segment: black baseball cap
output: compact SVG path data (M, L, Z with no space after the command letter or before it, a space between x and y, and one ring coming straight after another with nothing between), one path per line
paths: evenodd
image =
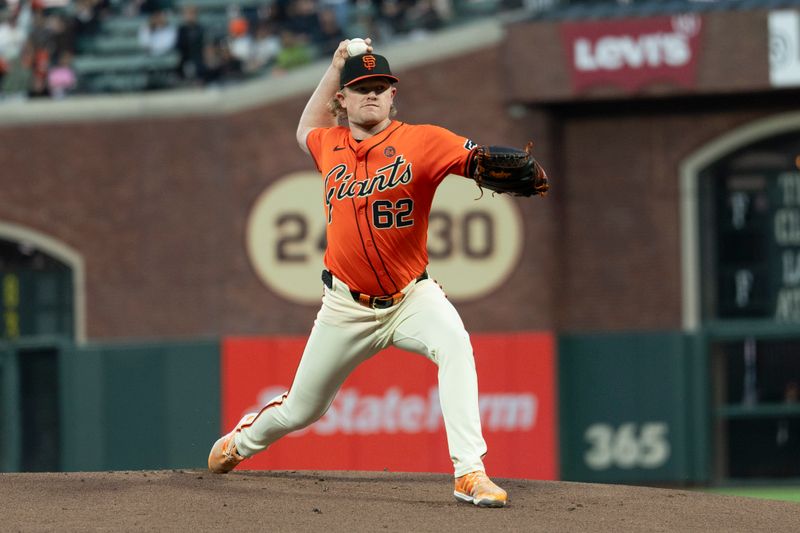
M343 68L340 74L340 87L344 87L361 80L376 77L381 77L389 79L393 84L400 80L392 74L387 59L380 55L368 53L350 57L346 60Z

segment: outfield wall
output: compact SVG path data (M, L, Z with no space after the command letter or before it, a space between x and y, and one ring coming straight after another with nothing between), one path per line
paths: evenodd
M54 339L1 345L0 364L4 395L0 404L0 466L3 471L63 471L204 468L209 446L245 413L256 411L289 388L305 341L303 337L234 337L216 341L156 343L118 343L82 346ZM649 481L682 483L706 480L708 473L703 457L705 441L691 431L694 418L707 416L707 403L687 393L698 369L687 363L692 357L682 335L666 334L564 338L557 343L550 333L521 333L512 335L482 334L472 336L479 379L482 424L489 449L485 464L498 477L640 482ZM448 473L451 469L438 399L435 366L422 357L392 349L365 363L346 381L328 414L307 429L287 437L248 463L247 468L281 470L386 470Z

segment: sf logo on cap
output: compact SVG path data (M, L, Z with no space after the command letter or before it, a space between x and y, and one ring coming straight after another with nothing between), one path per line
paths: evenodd
M368 70L370 70L374 69L376 65L376 61L374 56L370 55L365 55L362 59L363 66Z

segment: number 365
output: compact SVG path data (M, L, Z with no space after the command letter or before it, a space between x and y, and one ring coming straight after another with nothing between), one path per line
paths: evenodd
M613 467L625 469L640 468L653 469L664 465L669 458L671 449L668 437L668 425L664 422L643 422L639 431L638 424L632 422L623 424L616 428L611 425L603 423L596 423L589 426L583 435L591 447L584 453L584 459L587 466L594 470L603 470Z

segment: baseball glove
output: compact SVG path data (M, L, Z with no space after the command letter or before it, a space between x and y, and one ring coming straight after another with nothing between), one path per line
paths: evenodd
M474 149L470 163L471 176L481 189L486 188L498 193L502 193L520 196L546 195L549 189L548 179L544 170L532 155L533 142L529 142L523 150L499 146L480 146Z

